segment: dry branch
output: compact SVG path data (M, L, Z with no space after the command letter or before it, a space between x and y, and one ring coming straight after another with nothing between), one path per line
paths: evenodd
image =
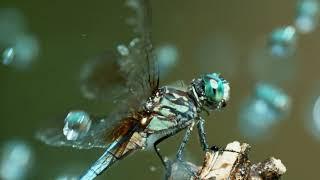
M198 179L205 180L211 179L218 180L265 180L274 180L279 179L286 171L286 167L282 164L281 160L276 159L272 157L262 162L252 164L248 158L248 153L250 149L249 145L245 143L241 144L236 141L227 145L226 150L220 152L216 152L210 151L206 152L203 162L202 166L197 166L190 162L171 162L167 161L170 171L167 175L167 178L171 180L182 179L187 179L194 180ZM189 172L195 172L193 174Z

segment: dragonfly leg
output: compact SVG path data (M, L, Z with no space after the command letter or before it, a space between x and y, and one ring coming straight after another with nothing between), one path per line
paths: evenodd
M187 129L181 144L180 145L180 146L176 155L176 157L178 160L182 160L183 158L184 150L186 145L190 138L190 136L194 126L194 121L193 123L189 125Z
M168 134L162 137L155 141L153 145L154 147L154 149L157 155L161 161L165 169L167 169L167 165L163 158L163 157L160 152L160 151L157 146L163 141L168 138L176 134L182 130L183 129L177 129L175 130L174 130Z
M165 168L166 170L167 168L167 167L162 155L161 155L160 151L157 146L158 146L158 144L162 142L164 140L170 137L171 137L171 133L165 136L160 138L161 139L156 140L154 144L153 143L154 149L157 155L161 161L161 162Z
M185 133L184 137L176 155L176 159L187 171L191 176L196 177L197 177L196 171L195 173L183 160L184 153L185 147L190 138L191 133L195 124L194 121L193 123L189 125Z
M204 126L205 120L200 117L200 118L197 125L198 133L200 139L200 143L203 150L203 151L207 151L209 149L208 144L206 138L206 134L204 128ZM215 147L217 146L212 146Z

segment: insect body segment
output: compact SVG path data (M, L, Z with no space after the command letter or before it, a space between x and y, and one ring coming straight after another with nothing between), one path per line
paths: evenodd
M148 133L154 133L158 131L162 131L179 126L186 126L189 122L189 121L194 119L197 115L197 110L196 106L190 97L189 97L187 92L173 88L169 87L164 87L159 90L159 96L154 97L155 101L151 100L154 104L151 110L155 114L151 120L147 128Z

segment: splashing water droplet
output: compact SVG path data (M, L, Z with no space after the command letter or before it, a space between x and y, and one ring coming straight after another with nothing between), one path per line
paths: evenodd
M308 107L307 115L307 119L305 122L305 123L307 130L315 139L320 140L320 96L318 96L312 98L312 104L306 107ZM305 119L305 117L302 118Z
M158 169L154 166L150 166L149 168L151 172L154 172Z
M82 111L73 111L69 112L65 119L65 124L63 129L63 133L65 136L67 140L77 140L84 136L89 130L91 125L91 120L89 116L86 112Z
M60 175L62 176L58 176L58 177L54 179L57 180L76 180L80 178L78 176L66 175Z
M318 0L302 0L298 1L296 13L295 26L298 32L304 34L312 32L316 27L318 22L319 14L319 4Z
M297 36L295 28L291 26L287 26L285 27L277 28L271 32L268 43L271 55L275 56L276 57L282 58L290 56L294 54L296 47L296 42Z
M280 89L276 87L269 84L259 83L261 84L257 84L256 89L256 97L263 100L267 103L271 105L272 107L278 111L283 112L285 112L289 110L290 108L291 101L289 97Z
M252 139L262 139L270 136L270 132L271 128L287 115L290 109L291 103L290 99L283 91L276 87L268 84L257 84L255 91L255 95L247 100L243 105L240 114L239 123L241 132L246 136Z
M158 64L160 72L161 72L160 75L164 75L168 74L177 63L179 58L178 50L175 46L170 44L166 44L158 47L155 49L155 54Z
M8 65L23 69L29 67L29 66L36 58L39 52L39 46L37 41L35 37L28 35L24 35L22 36L18 36L12 46L4 50L2 54L2 62L4 65Z
M120 55L124 56L128 56L129 54L129 49L124 45L118 45L117 47L117 51L118 51Z
M11 64L14 58L15 54L14 49L10 47L10 48L5 49L3 53L2 58L3 59L2 62L4 65L8 65Z
M24 141L18 140L11 140L13 141L8 141L4 146L2 152L0 168L0 175L1 179L10 180L12 180L25 179L28 171L31 169L33 162L33 154L31 149L29 145L27 145Z

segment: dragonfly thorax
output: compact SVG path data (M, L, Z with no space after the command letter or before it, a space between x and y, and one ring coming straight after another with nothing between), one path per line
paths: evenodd
M146 132L151 133L162 131L165 131L169 129L176 128L182 128L188 125L193 120L198 116L197 106L196 105L190 96L188 92L176 88L170 87L164 86L166 87L161 88L156 92L154 96L150 97L145 104L145 110L151 114L151 119L148 121L141 119L141 123L148 122L148 124L146 127Z

